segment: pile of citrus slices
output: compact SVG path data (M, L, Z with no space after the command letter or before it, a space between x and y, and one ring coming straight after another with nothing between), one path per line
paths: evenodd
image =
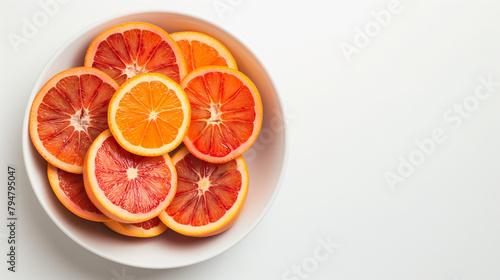
M104 31L93 40L86 53L83 66L64 71L51 78L37 94L32 104L29 122L30 135L35 148L48 163L48 179L55 194L65 207L81 218L102 223L117 233L137 237L150 237L159 235L169 228L184 235L201 237L215 235L229 228L237 219L244 205L248 189L248 171L242 155L255 141L261 128L263 113L261 98L257 89L250 79L238 71L235 59L222 43L208 35L197 32L179 32L170 34L155 25L139 22L119 24Z

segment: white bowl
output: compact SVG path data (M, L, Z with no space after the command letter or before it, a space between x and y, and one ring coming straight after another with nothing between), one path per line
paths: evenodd
M267 72L253 53L232 35L211 23L188 15L161 11L129 14L95 24L78 33L58 50L42 71L34 86L26 110L23 129L22 142L25 165L33 189L43 208L57 226L72 239L85 248L104 258L127 265L145 268L172 268L194 264L211 258L229 249L251 232L262 219L276 197L283 177L286 160L286 132L282 107L276 90ZM264 119L261 133L255 144L244 156L247 162L250 176L250 184L247 200L239 219L231 228L219 235L207 238L191 238L180 235L170 230L155 238L141 239L121 236L109 230L103 224L84 220L72 214L61 204L53 193L48 182L46 172L46 163L33 146L28 131L28 122L31 103L40 88L54 75L64 70L82 65L86 50L93 38L106 29L117 24L133 21L144 21L161 27L170 33L178 31L189 30L204 32L220 40L234 56L241 72L245 74L255 83L261 94L264 108Z

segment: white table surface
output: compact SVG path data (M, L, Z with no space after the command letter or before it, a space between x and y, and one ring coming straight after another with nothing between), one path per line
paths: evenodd
M22 24L44 10L39 1L16 1L0 0L0 50L1 162L0 219L0 279L344 279L406 279L447 280L500 279L500 22L498 1L412 1L408 0L338 1L191 0L187 1L61 1L46 23L22 43L12 43L9 34L22 35ZM171 270L150 270L124 266L99 257L79 246L54 225L37 200L25 174L20 139L24 113L32 86L47 61L60 45L89 24L116 14L149 8L185 12L213 22L237 36L259 57L273 78L287 113L289 153L287 172L280 192L265 218L243 241L221 255L196 265ZM6 170L8 165L17 166L17 273L7 271ZM385 178L390 173L399 179L392 188ZM374 19L387 14L390 8L390 18L379 24Z

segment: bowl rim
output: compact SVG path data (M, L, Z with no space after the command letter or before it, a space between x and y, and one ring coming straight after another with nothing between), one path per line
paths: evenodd
M253 231L263 219L273 204L282 186L286 173L288 162L289 153L288 144L289 139L288 134L288 125L284 116L285 113L282 99L275 82L266 67L255 53L236 35L211 20L204 17L173 9L160 9L146 9L116 13L99 19L86 26L68 38L53 54L39 73L37 79L33 85L29 96L23 122L22 136L22 148L24 164L30 185L36 196L38 201L46 213L55 224L71 239L85 249L101 257L114 262L134 267L153 269L163 269L178 268L196 264L215 257L230 249L247 237L251 231ZM123 260L118 260L90 246L78 238L59 221L54 215L47 204L42 198L40 191L34 187L36 183L33 173L28 171L28 163L32 161L28 152L32 144L28 129L31 104L39 90L39 87L44 85L43 76L67 47L77 41L80 37L98 26L117 19L146 13L165 13L178 15L192 18L206 22L220 29L241 43L253 56L265 72L268 79L275 90L277 102L283 115L283 152L280 173L274 190L263 210L250 226L237 237L235 242L229 243L206 255L177 265L167 265L163 266L153 265L139 265Z

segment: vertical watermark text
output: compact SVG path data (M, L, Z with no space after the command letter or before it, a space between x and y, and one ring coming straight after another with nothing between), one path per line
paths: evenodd
M12 272L16 272L18 259L17 251L18 244L17 239L17 235L18 227L16 190L17 186L17 178L16 167L9 165L7 168L7 182L6 186L7 202L7 206L6 213L7 211L6 225L8 234L7 235L7 267L8 271Z

